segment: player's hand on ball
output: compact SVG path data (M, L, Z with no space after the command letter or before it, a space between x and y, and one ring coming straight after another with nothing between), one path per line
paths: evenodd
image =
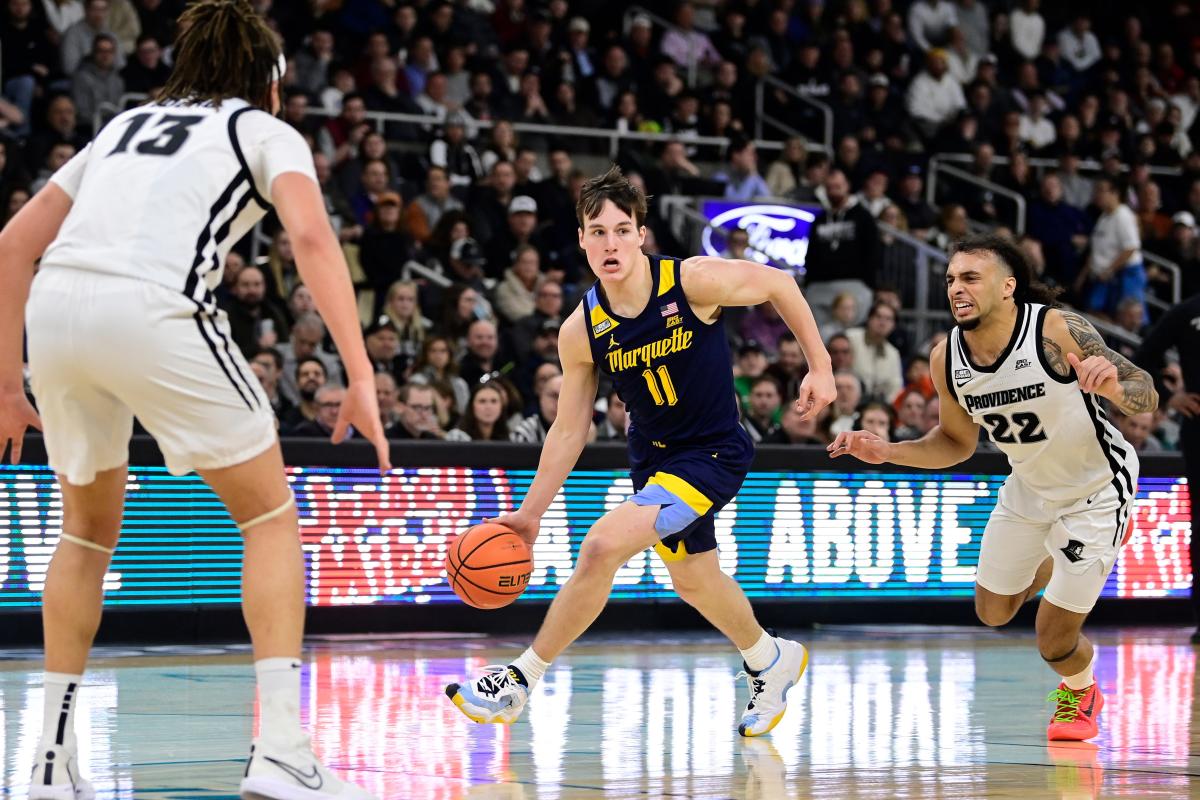
M383 432L374 381L351 381L340 409L331 440L335 444L342 442L351 424L375 446L381 475L391 470L389 444Z
M860 430L840 433L827 449L833 459L845 455L850 455L865 463L880 464L887 461L890 449L889 443L872 433Z
M800 386L796 402L796 408L800 412L802 421L812 418L835 400L837 395L832 370L821 371L810 371L805 377Z
M485 521L503 525L509 528L523 539L532 547L538 537L540 530L540 519L531 517L523 513L519 510Z
M1099 356L1090 356L1082 360L1075 354L1069 352L1066 359L1075 372L1081 390L1099 395L1115 402L1120 400L1118 395L1121 391L1118 376L1117 367L1105 357Z
M24 436L28 427L33 427L40 431L42 427L41 420L24 393L23 388L8 392L0 392L0 460L11 442L10 462L16 465L20 460Z

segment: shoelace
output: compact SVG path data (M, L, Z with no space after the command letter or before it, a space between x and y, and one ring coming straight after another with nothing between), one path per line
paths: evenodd
M756 701L765 689L766 680L760 677L752 675L743 670L735 675L735 680L746 677L751 696L751 699L747 707L747 710L754 708Z
M477 693L495 701L499 701L511 696L516 697L521 684L513 678L508 665L498 665L494 664L484 666L484 674L474 682L474 688Z
M1053 718L1053 722L1060 723L1066 723L1073 722L1079 716L1079 706L1087 690L1077 692L1067 689L1057 688L1047 696L1046 701L1058 703Z

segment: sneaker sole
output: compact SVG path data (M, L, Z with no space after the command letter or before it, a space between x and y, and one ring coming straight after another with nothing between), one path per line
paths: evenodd
M753 738L763 736L767 734L777 726L782 719L786 712L786 695L799 681L806 670L809 659L807 648L800 644L803 654L801 664L795 679L785 692L785 708L775 717L771 721L765 729L758 733L748 732L744 730L744 726L739 725L739 733L746 738Z
M343 796L306 788L291 782L283 781L267 777L248 777L243 779L240 785L239 794L242 800L329 800Z

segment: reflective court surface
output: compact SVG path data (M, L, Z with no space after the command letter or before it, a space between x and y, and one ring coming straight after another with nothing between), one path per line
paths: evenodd
M1097 674L1107 700L1095 744L1047 746L1044 733L1051 709L1043 700L1058 682L1038 658L1031 631L890 626L826 628L794 634L811 648L812 660L781 724L766 739L742 740L735 729L747 693L736 652L715 635L687 633L589 636L568 651L537 688L521 721L510 727L476 725L463 718L442 693L445 684L517 655L526 643L460 635L314 639L308 643L304 681L305 720L314 732L314 747L336 771L386 798L544 800L567 798L1001 798L1200 797L1200 722L1196 710L1196 654L1185 629L1094 630L1100 651ZM205 648L102 649L88 674L76 714L82 765L101 798L235 798L252 728L254 683L248 646ZM0 651L0 731L5 797L24 797L41 720L42 694L36 651Z

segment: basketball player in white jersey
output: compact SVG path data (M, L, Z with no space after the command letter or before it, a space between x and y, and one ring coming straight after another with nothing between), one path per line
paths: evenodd
M269 401L231 340L229 325L213 298L228 250L273 206L293 241L299 272L312 293L345 362L350 384L332 439L339 442L350 423L374 442L382 470L389 468L370 366L361 337L352 286L316 182L312 157L300 135L277 118L282 60L275 38L245 0L201 0L181 16L175 70L159 102L117 115L0 233L0 456L10 441L15 463L26 426L42 427L50 465L58 475L63 501L62 536L47 573L43 601L46 673L44 730L36 754L29 795L34 800L89 800L94 793L78 769L73 715L102 604L102 581L119 536L133 416L154 435L172 474L196 471L221 498L244 535L243 609L254 647L261 722L241 784L241 795L284 799L369 798L370 794L333 776L314 756L299 720L301 644L304 612L304 565L293 498L287 482ZM22 319L26 323L31 381L42 421L22 395Z
M1056 293L1036 281L1020 250L1007 239L978 235L960 243L947 268L946 287L957 327L931 353L931 370L940 398L940 424L921 440L891 444L865 431L843 432L828 448L833 456L851 455L863 461L942 470L964 461L976 450L980 425L1009 460L1013 471L1002 488L982 540L976 585L976 612L985 625L1000 626L1009 621L1024 602L1045 589L1036 618L1037 646L1042 657L1063 679L1049 699L1057 705L1048 728L1049 740L1086 740L1095 736L1103 699L1094 676L1095 648L1080 631L1116 561L1135 502L1139 469L1137 454L1105 416L1100 397L1127 415L1154 410L1158 396L1149 375L1107 347L1090 322L1072 311L1051 307Z

